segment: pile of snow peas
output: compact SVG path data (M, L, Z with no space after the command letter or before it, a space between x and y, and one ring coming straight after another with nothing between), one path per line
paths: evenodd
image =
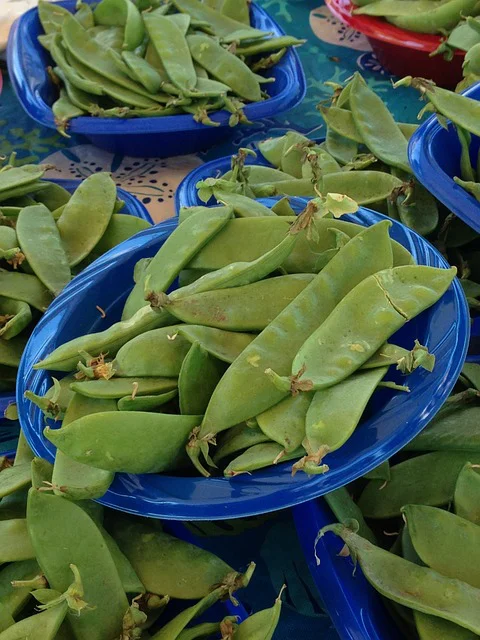
M40 407L47 417L64 421L45 428L44 434L58 449L53 473L57 485L78 466L103 494L117 472L190 474L196 470L206 476L221 471L227 478L289 460L297 460L291 472L324 473L329 469L322 459L345 443L360 421L368 401L377 388L384 386L408 393L408 387L383 380L391 364L406 374L421 366L431 372L435 358L418 342L409 350L386 342L404 324L437 301L449 287L457 270L415 265L408 251L390 239L388 219L368 228L333 217L356 208L350 199L335 193L310 201L298 218L269 214L237 219L232 206L186 208L180 212L180 223L152 259L139 261L133 273L135 284L124 305L122 319L104 331L80 336L58 347L34 367L68 373L41 398L27 390L26 396ZM166 294L178 276L180 287Z
M249 0L219 0L204 2L197 0L175 0L168 2L157 0L102 0L94 7L81 2L75 15L55 4L41 0L39 4L39 17L46 34L39 36L40 43L50 52L53 62L50 74L53 82L60 87L60 95L52 107L59 131L64 134L71 118L83 115L125 118L191 114L196 121L215 126L208 113L224 109L231 113L230 125L248 121L243 112L244 104L269 98L263 87L275 79L258 73L269 69L281 60L289 47L305 42L289 36L268 37L272 34L250 26Z
M116 185L108 173L95 173L81 183L73 194L58 184L42 179L49 166L29 164L16 166L15 154L0 169L0 327L0 391L14 390L17 370L27 339L37 320L72 277L97 257L139 231L150 226L146 220L120 213L124 203L117 199Z
M385 462L362 479L326 495L325 499L341 524L326 526L319 535L332 531L343 539L353 559L358 562L370 584L383 596L395 623L404 633L406 638L464 640L476 638L480 632L480 554L480 443L478 426L480 417L480 365L468 363L464 367L453 393L432 422L390 462Z
M14 459L0 457L0 533L2 541L0 554L0 640L72 640L193 640L197 638L233 640L271 639L279 620L281 605L281 593L271 608L260 611L241 621L235 614L238 603L234 595L237 590L248 586L256 565L251 562L244 573L239 573L213 553L164 531L160 523L118 513L88 499L86 492L78 493L74 475L64 479L68 484L58 486L50 463L33 455L22 433ZM230 599L233 605L229 607L233 614L215 622L202 622L197 619L219 601ZM191 537L185 529L186 538Z

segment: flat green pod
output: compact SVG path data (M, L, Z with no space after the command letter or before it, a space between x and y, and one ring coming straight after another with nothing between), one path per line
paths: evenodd
M203 349L204 349L214 357L224 362L231 363L245 350L255 337L255 334L225 331L221 329L197 325L181 325L178 330L179 333L192 343L197 341Z
M248 426L244 423L235 426L221 434L213 458L214 463L217 464L221 461L254 445L271 441L271 440L258 426L252 427Z
M480 434L478 428L480 416L480 407L476 406L460 405L459 406L438 414L425 429L421 432L407 445L406 449L412 451L471 451L471 455L480 454Z
M0 297L0 335L4 340L8 340L14 337L20 333L29 325L32 320L32 313L29 305L25 302L4 297Z
M331 492L327 493L324 497L328 505L339 522L344 523L354 518L358 522L360 535L374 544L376 544L376 538L373 532L367 524L364 519L361 511L349 493L345 486Z
M45 489L45 487L50 487L52 482L53 465L45 459L34 457L31 463L31 483L34 488L39 489Z
M158 394L172 390L177 387L177 378L166 378L146 377L142 378L134 377L129 378L112 378L108 380L101 379L97 380L92 380L76 381L71 384L71 390L81 395L93 398L118 399L128 395L135 397L135 395L147 395Z
M301 393L294 396L291 395L257 416L258 426L268 439L274 441L283 446L286 451L290 452L299 448L305 438L306 419L307 413L313 398L313 394L307 393Z
M118 399L117 406L119 411L150 411L154 409L157 409L178 396L178 389L173 390L162 394L154 395L137 396L132 399L131 395Z
M145 33L142 17L136 5L128 0L102 0L96 7L94 11L94 18L96 24L111 26L123 26L124 35L123 48L132 51L142 43Z
M459 474L456 482L453 500L454 500L454 508L457 515L474 523L480 526L480 475L477 470L478 466L467 463L462 469Z
M6 271L0 270L0 295L11 299L23 301L39 311L44 312L51 302L53 297L39 279L34 275L23 273L16 271Z
M26 486L30 485L31 481L31 473L30 462L25 462L25 463L5 468L0 471L0 499Z
M429 615L418 611L414 611L414 616L415 624L420 640L475 640L479 637L475 633L458 625L433 615Z
M193 342L188 352L183 361L179 375L178 381L178 385L180 412L187 415L203 415L213 392L221 376L221 371L219 365L205 349L197 342Z
M0 521L0 535L2 542L0 550L0 563L21 561L35 558L35 553L33 548L31 542L27 528L27 521L23 518Z
M299 458L304 454L305 450L301 447L291 452L287 453L282 446L275 442L267 442L259 444L253 445L229 463L224 470L225 477L233 477L243 473L247 473L283 462Z
M57 637L57 633L67 614L68 607L65 601L53 607L23 619L8 628L0 634L0 640L23 640L27 638L30 640L53 640Z
M252 614L241 623L236 631L234 637L238 640L272 640L274 634L279 622L282 604L281 591L273 607Z
M13 562L5 566L0 569L0 601L11 615L16 618L30 598L31 587L12 587L12 581L28 581L38 576L41 572L40 568L35 558L26 560Z

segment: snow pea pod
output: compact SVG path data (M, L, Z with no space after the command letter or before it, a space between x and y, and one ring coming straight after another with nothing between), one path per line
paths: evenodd
M18 367L28 338L27 336L21 334L7 341L7 340L0 339L0 364L10 367Z
M393 16L409 16L423 13L429 10L433 10L440 5L446 3L441 0L403 0L400 5L394 0L377 0L355 10L353 14L364 15L369 15L386 17Z
M57 223L59 233L67 254L70 266L76 265L87 256L105 232L111 219L116 199L116 188L114 182L109 174L100 172L91 175L78 187L66 205Z
M480 632L480 611L478 604L480 597L480 590L458 580L445 577L429 568L419 566L374 545L341 524L335 524L322 528L319 537L330 531L341 537L348 547L352 555L357 558L363 573L376 590L393 601L424 613L431 614L458 624L476 633Z
M341 487L324 495L325 500L337 519L342 523L346 523L347 521L352 519L356 520L359 526L359 535L376 545L376 538L374 534L363 518L363 514L348 492L347 487Z
M190 431L200 423L201 416L179 415L142 412L128 412L110 411L84 416L57 430L45 428L44 435L56 446L73 459L85 464L110 471L133 473L157 473L174 467L185 446ZM136 450L136 454L132 456L132 447Z
M149 395L169 391L177 387L177 381L175 378L149 377L144 378L133 377L129 378L112 378L108 380L103 379L78 381L72 383L71 388L74 392L92 398L118 399L127 395Z
M84 114L84 110L78 107L71 102L65 90L61 87L60 92L60 97L52 104L52 110L56 127L58 132L65 137L69 137L66 131L68 127L69 123L72 118L80 116Z
M455 513L459 516L477 525L480 525L480 476L475 466L467 462L460 472L457 478L453 499L454 503Z
M304 44L307 40L301 40L289 35L283 35L285 36L274 37L266 39L247 45L237 47L236 52L237 55L247 56L256 55L262 53L274 51L287 47Z
M316 195L316 192L313 184L310 178L292 179L264 183L252 184L251 187L255 197L262 198L260 197L283 196L312 197Z
M231 363L245 350L255 337L255 334L225 331L220 329L197 325L180 325L178 331L180 334L192 343L197 342L204 349L214 357L224 362Z
M180 413L190 415L203 415L205 411L211 396L221 376L221 372L218 364L198 342L193 342L182 364L178 381Z
M122 397L118 400L117 405L119 411L149 411L156 409L165 404L177 396L178 392L177 389L157 395L136 396L136 397L132 399L131 395Z
M439 215L437 203L434 197L419 183L416 180L413 185L412 202L407 204L407 200L405 195L400 195L397 199L396 203L398 212L401 222L423 236L427 236L435 231L438 225L439 219Z
M159 92L162 85L162 79L158 72L144 59L129 51L122 51L122 57L130 72L134 81L138 82L144 86L146 90L153 94Z
M320 107L320 111L328 127L341 136L358 144L363 144L364 142L363 138L358 129L351 111L346 109L335 106L330 107Z
M102 525L97 525L102 535L117 569L123 587L126 594L142 594L146 592L145 588L126 555L122 552L114 538L104 529Z
M35 558L35 552L32 546L27 527L27 521L22 518L0 521L0 535L2 540L2 544L0 550L0 563L13 562Z
M283 446L275 442L266 442L259 444L253 445L229 463L224 472L224 476L229 477L233 477L245 473L247 473L273 465L280 461L283 462L300 458L305 452L302 446L288 453L284 450Z
M220 623L211 622L213 623L206 622L195 625L195 626L186 628L177 636L177 640L197 640L201 638L207 638L217 636L222 630L222 626L231 622L231 628L234 632L237 628L238 625L235 624L237 620L237 616L225 617Z
M35 274L53 295L57 296L71 279L71 274L66 252L61 240L65 241L65 231L62 239L52 214L45 205L39 204L23 208L18 217L16 228L17 236L22 250ZM65 210L58 222L59 228L63 217L65 214Z
M366 518L381 519L399 516L402 508L405 504L421 504L433 506L440 506L446 504L452 500L458 475L466 462L473 457L472 454L453 451L443 451L424 454L399 463L391 467L391 480L386 484L381 480L374 480L369 482L363 491L358 501L358 505Z
M51 485L53 468L52 464L44 459L35 457L31 463L31 483L34 488L37 489L43 488L47 485Z
M285 142L287 138L286 134L279 137L274 137L268 138L258 143L258 149L265 159L276 168L280 168L285 147ZM305 143L309 139L305 137Z
M187 599L198 599L206 596L214 585L218 585L234 570L216 555L201 548L172 536L145 522L122 516L116 516L112 525L113 536L119 547L128 559L149 593L161 595L168 593L172 598Z
M122 51L124 31L122 27L114 26L110 27L103 25L97 25L87 30L89 35L99 44L105 49L110 48L118 51Z
M296 178L308 177L306 176L302 176L302 159L308 147L313 146L313 142L301 134L292 131L285 134L280 166L282 171Z
M31 482L31 471L30 462L5 468L0 471L0 499L30 484Z
M188 324L196 324L233 331L262 331L314 278L314 274L294 274L292 275L280 276L238 287L211 291L181 297L177 299L169 298L165 303L165 309L180 320Z
M52 212L59 207L65 205L69 200L71 196L70 192L59 184L52 182L50 182L47 189L44 190L35 197L36 202L43 204Z
M353 199L357 203L362 205L380 201L389 197L395 189L402 186L402 181L390 174L384 172L365 170L367 171L355 172L356 171L331 173L324 175L322 179L322 191L326 193L341 193L346 195Z
M222 14L237 21L250 26L250 18L249 5L248 0L223 0L220 10Z
M335 160L343 165L347 164L353 160L358 153L358 143L338 133L332 128L327 128L325 148L331 156L335 158Z
M367 278L347 294L318 329L312 333L299 350L293 361L292 376L298 376L295 380L310 380L314 389L323 389L339 382L349 376L372 356L392 334L403 326L406 322L437 302L449 287L456 273L455 267L450 270L414 265L382 270Z
M20 167L13 167L0 171L0 196L3 200L15 197L10 194L18 188L33 184L43 176L47 167L46 165L24 165Z
M463 581L479 589L480 583L479 561L480 549L480 528L475 524L456 515L436 507L421 505L409 504L402 508L402 513L406 520L408 531L415 550L424 564L445 576Z
M477 428L480 417L480 407L466 405L445 413L441 413L434 418L427 427L408 444L406 449L413 451L447 451L452 450L469 452L480 454L480 435Z
M25 302L3 297L0 296L0 335L4 340L8 340L18 335L25 327L29 325L32 320L32 313L29 305Z
M121 320L127 320L142 307L148 304L145 299L145 284L148 278L148 290L158 293L166 291L183 267L187 265L194 256L214 236L223 228L232 215L232 209L228 207L220 207L206 217L201 211L189 217L185 222L178 226L168 238L148 265L142 278L135 285L125 304Z
M274 634L279 622L282 604L281 595L283 587L272 608L262 610L252 614L241 623L235 633L234 637L238 640L272 640Z
M264 373L267 368L275 369L277 373L289 373L293 359L300 346L331 312L348 291L370 274L392 263L392 255L388 229L391 222L385 221L363 231L344 246L338 253L305 289L259 335L241 354L223 376L213 394L205 415L198 437L207 441L215 434L266 410L284 398L286 393L276 388ZM200 442L192 440L189 445L189 455L198 462ZM250 394L253 387L256 391L255 395Z
M269 208L257 201L242 195L219 189L214 189L214 196L219 203L232 207L236 217L272 216L275 215Z
M418 611L413 612L416 630L419 636L420 640L438 640L442 638L446 640L475 640L479 637L472 632L465 628L441 618L423 613Z
M57 636L59 630L67 615L68 609L66 602L62 602L53 607L19 621L0 633L0 640L23 640L27 638L30 640L54 640Z
M116 375L124 377L138 376L143 377L153 376L158 377L174 377L179 375L182 363L190 347L190 343L178 333L179 325L175 325L146 332L134 338L125 344L118 352L113 364Z
M66 9L56 3L53 4L44 0L40 0L38 4L38 15L42 26L46 34L52 34L60 31L65 17L71 16L71 13Z
M163 64L171 82L181 90L186 91L194 89L196 85L197 79L196 73L193 64L192 57L184 35L178 25L173 21L168 19L168 17L156 14L146 13L144 17L145 26L150 38L150 40ZM210 43L210 38L206 38Z
M422 13L414 15L397 16L391 17L389 21L400 28L427 34L443 33L454 27L459 21L462 16L471 14L476 4L476 0L451 0L447 2L440 2L428 8Z
M0 572L0 601L9 613L15 618L23 608L30 596L31 587L12 587L12 581L17 581L30 580L39 575L41 571L36 560L32 559L14 562L2 568Z
M71 501L55 495L49 495L32 488L29 492L27 511L28 529L38 562L46 576L51 588L64 593L70 583L70 564L76 565L82 580L84 591L84 599L91 608L87 615L69 616L69 623L77 639L102 640L107 637L119 637L122 627L122 618L129 605L116 568L103 537L94 521L81 507Z
M7 629L11 626L15 624L15 621L9 612L4 605L0 602L0 633Z
M55 63L63 72L67 80L76 87L81 90L91 94L100 96L104 94L101 84L87 79L78 73L68 62L62 48L62 37L60 33L57 33L53 38L50 47L50 53Z
M305 438L305 434L306 416L312 400L312 394L306 393L288 397L281 401L277 404L257 416L258 425L261 430L270 440L274 441L283 446L286 452L291 452L299 448Z
M142 44L145 33L144 25L141 14L135 4L129 0L102 0L95 8L94 13L95 23L99 25L114 26L124 26L124 35L123 48L127 50L132 51Z
M254 445L270 441L272 440L258 427L249 427L244 422L232 428L220 435L220 440L214 454L213 459L214 463L218 465L220 461L244 450L249 448Z

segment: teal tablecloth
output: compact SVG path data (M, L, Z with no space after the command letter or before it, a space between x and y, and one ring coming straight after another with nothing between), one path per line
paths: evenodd
M40 127L24 114L4 73L4 90L0 97L0 153L5 156L16 150L19 157L33 161L48 159L56 168L49 175L61 177L86 177L100 167L112 172L117 183L143 200L156 222L173 215L173 196L175 188L188 171L209 159L233 153L238 148L270 135L280 134L290 127L322 136L322 120L315 107L332 93L325 81L342 82L359 69L373 89L380 93L398 120L414 122L421 105L415 95L407 89L393 90L390 77L380 66L363 36L347 28L332 17L320 0L260 0L260 4L272 14L288 33L308 40L299 51L307 78L308 91L304 102L295 109L272 120L264 120L250 127L233 131L230 140L206 153L163 160L119 157L97 149L78 138L68 141L50 130ZM281 512L264 518L199 526L209 537L208 544L234 566L239 568L254 559L258 566L255 579L241 598L247 606L258 609L270 606L283 583L287 585L280 627L275 637L279 640L306 638L320 640L333 640L338 638L313 584L299 546L290 512Z

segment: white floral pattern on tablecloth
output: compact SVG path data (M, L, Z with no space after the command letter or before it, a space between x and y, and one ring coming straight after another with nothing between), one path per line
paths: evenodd
M310 16L310 26L316 37L326 43L360 51L370 51L371 47L366 37L359 32L347 26L333 16L327 7L323 5L311 11Z

